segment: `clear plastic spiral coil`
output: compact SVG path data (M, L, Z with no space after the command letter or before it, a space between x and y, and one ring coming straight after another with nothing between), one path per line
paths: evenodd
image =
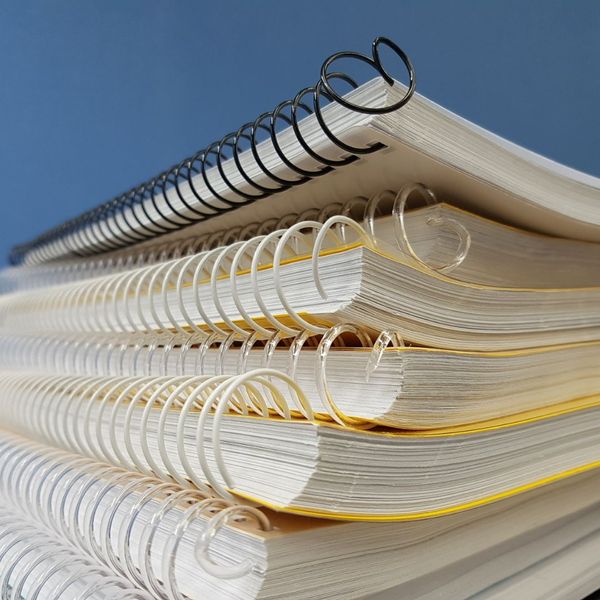
M164 598L181 600L185 597L177 576L177 550L183 539L197 548L196 556L202 568L212 577L237 578L262 573L262 566L243 556L237 564L220 564L215 562L210 552L210 544L224 524L223 519L232 524L243 522L259 529L271 529L269 521L259 510L218 497L206 485L192 489L72 454L27 440L17 435L1 432L0 437L0 491L5 505L11 510L68 542L82 554L84 563L91 561L101 564L100 573L108 569L116 575L147 591L147 594L125 595L124 598Z
M117 576L107 567L93 560L91 556L78 553L75 548L62 542L44 530L5 508L0 506L0 594L2 598L23 598L29 600L103 600L108 597L118 600L153 600L155 596L146 591L133 586L127 579Z
M423 186L414 183L397 192L385 192L361 201L364 208L363 226L346 214L338 214L319 220L304 220L287 227L198 253L81 282L75 282L47 289L18 293L0 298L0 318L5 330L60 332L76 331L112 334L128 333L139 334L150 332L167 334L192 332L205 337L209 335L246 341L254 335L263 340L277 334L290 338L306 330L316 334L325 334L326 328L300 316L288 302L283 275L283 263L310 259L314 286L324 301L328 296L320 279L319 262L322 251L357 244L376 249L378 245L376 213L382 203L391 203L399 255L405 260L417 261L426 268L446 273L459 266L466 258L470 245L470 235L458 221L440 216L429 217L430 226L451 230L458 240L455 256L444 264L425 264L411 245L404 221L404 210L412 195L417 193L429 203L436 202L433 193ZM287 316L285 321L276 317L268 307L264 297L264 277L272 276L271 284ZM241 274L248 274L253 302L265 318L260 322L252 316L239 291ZM230 315L232 304L224 305L230 298L241 318L234 322ZM361 204L356 198L342 213L347 213ZM191 306L183 301L190 291L193 301Z

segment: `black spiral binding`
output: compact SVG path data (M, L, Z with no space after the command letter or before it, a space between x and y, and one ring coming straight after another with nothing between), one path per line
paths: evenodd
M361 156L375 152L384 146L380 143L364 147L351 146L336 137L325 122L322 112L324 98L329 102L339 104L349 110L372 115L391 113L403 107L411 98L415 90L415 71L407 54L392 41L384 37L377 37L372 44L372 57L352 51L337 52L326 59L321 68L319 81L313 86L302 89L294 98L283 101L272 110L261 114L253 122L249 122L153 178L83 214L47 231L30 242L13 248L9 256L10 264L21 264L33 250L37 252L36 262L44 262L63 255L87 256L117 249L171 232L309 181L355 161ZM359 86L348 74L330 70L339 59L351 59L365 63L375 70L389 86L394 86L394 80L381 62L380 46L390 48L402 61L408 72L409 84L404 96L393 104L380 107L361 106L350 101L335 90L331 81L340 80L355 89ZM299 123L301 113L314 114L323 132L332 143L350 156L336 160L322 156L310 147L300 130ZM292 128L298 142L309 156L320 163L321 167L315 170L308 170L293 164L283 152L278 139L277 126L281 122ZM278 156L285 165L299 177L293 179L285 179L269 171L259 155L257 137L261 130L268 135ZM243 142L248 144L256 164L273 185L260 185L247 174L239 160ZM240 175L254 191L250 193L242 191L232 183L225 173L223 162L232 158ZM216 166L223 183L241 200L231 200L218 193L207 175L207 169ZM224 206L215 207L202 197L192 181L199 174L209 191ZM167 193L173 187L179 199L188 212L184 215L174 207ZM196 201L193 206L186 200L180 189L181 181L187 181ZM159 194L171 211L170 215L163 213L155 200ZM148 200L160 218L160 222L155 221L147 209Z

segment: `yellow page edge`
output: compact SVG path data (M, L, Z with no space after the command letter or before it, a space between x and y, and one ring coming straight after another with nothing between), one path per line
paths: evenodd
M316 518L351 521L386 522L413 521L445 516L486 505L498 501L557 482L564 479L600 468L600 460L591 463L563 471L554 475L495 494L459 505L421 512L397 514L393 513L389 514L342 513L319 510L312 510L302 507L292 506L282 506L262 500L236 490L228 489L231 493L275 511Z

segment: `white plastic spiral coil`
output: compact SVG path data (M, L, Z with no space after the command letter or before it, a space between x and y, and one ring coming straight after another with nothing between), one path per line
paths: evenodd
M226 464L221 441L221 432L225 415L255 415L263 417L333 421L342 426L371 427L369 423L342 413L331 395L326 396L325 413L316 414L309 400L293 378L275 369L262 368L236 376L158 377L88 377L7 375L0 378L0 416L11 429L41 442L89 457L104 464L108 463L139 472L139 477L154 478L207 494L207 483L222 497L232 502L236 501L236 484ZM195 431L194 444L184 441L191 425ZM171 437L166 433L167 421L176 414L176 423L171 422ZM152 448L151 439L158 448L158 453ZM119 471L116 477L123 478L127 476ZM173 443L177 454L172 454Z

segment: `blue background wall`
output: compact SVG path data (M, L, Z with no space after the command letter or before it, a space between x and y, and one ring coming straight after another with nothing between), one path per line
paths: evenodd
M321 62L329 53L344 49L367 51L374 35L391 36L411 55L417 68L419 91L458 113L517 142L567 164L600 176L600 2L594 1L370 1L364 0L283 2L115 0L102 2L89 0L11 1L0 2L0 203L0 260L4 260L9 247L132 186L262 112L316 80Z

